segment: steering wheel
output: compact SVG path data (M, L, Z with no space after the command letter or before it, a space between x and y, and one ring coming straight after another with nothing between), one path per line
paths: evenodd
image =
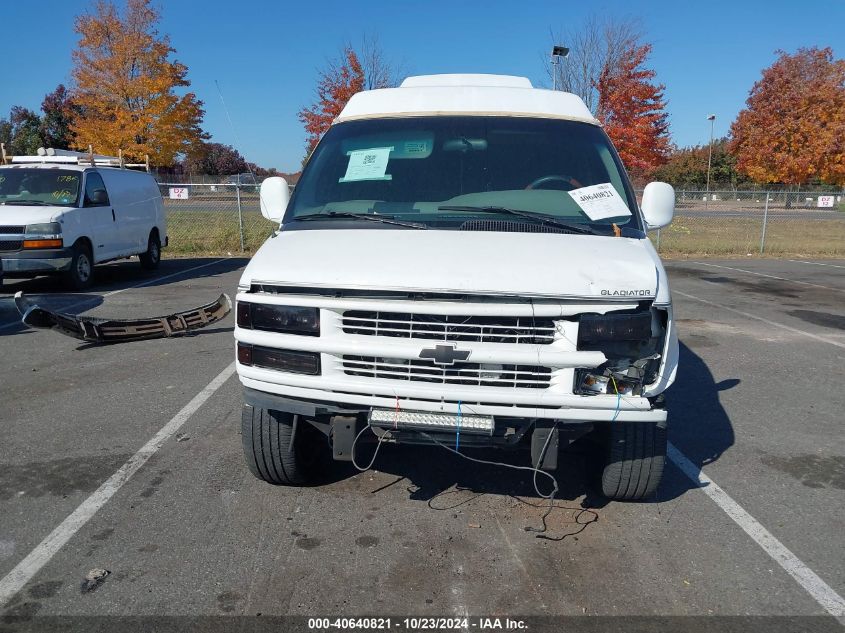
M583 186L578 180L566 175L548 175L539 178L533 181L524 188L527 190L542 189L545 184L553 182L561 182L571 186L565 191L569 191L580 188Z

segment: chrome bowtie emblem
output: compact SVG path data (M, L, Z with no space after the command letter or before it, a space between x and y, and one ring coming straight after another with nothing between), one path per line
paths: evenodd
M438 344L433 348L425 348L419 353L419 358L424 359L432 360L434 364L442 366L448 366L452 365L457 361L464 361L468 359L470 355L470 350L457 350L455 345L442 345Z

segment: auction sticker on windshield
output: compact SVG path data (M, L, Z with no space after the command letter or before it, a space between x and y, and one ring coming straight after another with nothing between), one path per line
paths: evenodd
M389 155L394 148L392 146L350 151L348 164L345 176L339 179L340 183L370 180L389 180L393 177L385 173L387 167Z
M612 218L629 217L631 213L623 199L619 195L614 186L609 183L602 183L572 190L568 193L590 219L596 221Z

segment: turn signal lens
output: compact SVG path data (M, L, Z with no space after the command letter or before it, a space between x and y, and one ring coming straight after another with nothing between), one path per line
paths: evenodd
M23 241L23 249L35 249L58 248L63 248L63 239L30 239Z
M321 374L319 353L271 348L238 343L237 348L238 362L242 365L251 366L287 372L311 375L317 375Z

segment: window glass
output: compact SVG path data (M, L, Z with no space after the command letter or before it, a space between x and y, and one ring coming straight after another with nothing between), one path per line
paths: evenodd
M16 168L0 169L0 205L41 206L76 206L79 194L81 175L79 171L51 168Z
M101 206L109 206L109 201L107 191L100 175L94 172L89 172L86 176L85 187L84 206L88 207Z
M613 224L642 230L633 192L617 155L603 130L594 124L567 120L519 117L439 116L376 119L346 122L332 127L317 147L295 189L284 222L306 215L336 213L377 213L438 228L455 228L470 218L497 214L489 207L504 207L524 212L544 214L567 223L585 224L602 233L613 234ZM622 212L611 216L593 212L589 203L579 202L568 192L596 185L606 185ZM442 209L446 206L461 206L462 210Z

